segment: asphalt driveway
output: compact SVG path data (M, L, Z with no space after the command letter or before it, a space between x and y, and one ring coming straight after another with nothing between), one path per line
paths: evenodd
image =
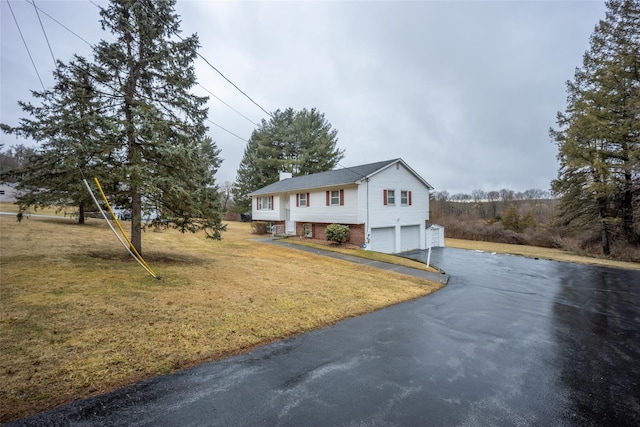
M71 425L368 426L460 425L465 426L520 425L640 425L640 272L555 262L445 248L433 251L432 261L451 276L445 288L424 298L344 321L334 326L260 348L250 353L152 380L17 422L16 425Z

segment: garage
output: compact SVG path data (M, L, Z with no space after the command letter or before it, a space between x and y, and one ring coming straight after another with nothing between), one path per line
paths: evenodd
M444 232L444 227L435 224L428 227L426 231L426 248L433 247L445 247Z
M411 225L407 226L401 226L401 241L400 250L401 252L416 249L420 249L420 225Z
M378 228L371 228L371 236L370 249L376 251L386 253L395 253L395 227L382 227Z

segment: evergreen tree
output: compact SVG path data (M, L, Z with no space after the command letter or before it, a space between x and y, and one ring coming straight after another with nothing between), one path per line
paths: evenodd
M511 230L517 232L521 232L521 225L520 221L521 221L519 213L515 205L510 204L505 210L502 214L502 220L503 228L507 230Z
M558 113L557 123L560 129L550 131L558 146L560 166L557 179L552 182L552 189L560 198L558 218L564 224L592 230L597 223L601 237L603 254L609 255L613 232L619 229L628 242L635 243L639 242L638 215L634 208L640 196L640 185L638 181L640 172L640 99L640 0L612 0L607 2L606 17L596 27L590 41L590 49L584 54L582 67L576 70L573 81L567 83L567 110L563 113Z
M41 101L40 105L18 102L28 117L20 119L20 125L16 127L2 125L3 131L27 137L41 143L37 149L31 149L17 168L4 172L2 176L12 176L18 183L20 213L31 207L57 206L61 209L66 206L76 206L78 210L78 221L82 224L85 220L85 209L93 203L83 182L84 175L101 177L106 188L117 188L118 175L112 172L117 165L113 156L113 142L108 136L111 129L111 120L101 114L102 105L89 72L90 65L83 57L75 57L68 65L58 62L54 75L55 84L51 89L41 92L33 91L33 96Z
M233 189L234 201L239 212L251 210L249 193L277 181L281 172L290 172L294 176L310 174L330 170L336 167L344 155L344 150L337 149L337 130L333 129L325 117L314 108L310 110L304 109L297 112L290 108L283 111L276 110L269 121L263 119L258 129L253 132L249 140L239 167Z
M292 173L295 173L294 168L298 169L297 175L309 174L326 171L335 168L344 156L344 150L340 150L336 148L337 140L337 130L333 129L324 116L314 108L310 110L304 109L297 113L295 121L296 131L296 135L299 147L298 164L291 167Z
M257 160L258 140L252 136L257 132L254 131L245 148L242 160L237 171L237 175L231 191L233 196L235 210L240 213L251 212L251 199L248 194L257 189L263 187L261 186L263 174L257 168Z
M20 186L28 191L21 204L77 204L81 213L90 199L82 182L82 176L97 176L113 202L130 205L132 214L131 243L141 254L142 209L159 209L163 216L163 224L175 227L183 232L204 230L209 238L219 239L224 227L221 222L222 209L214 175L220 164L219 151L213 141L206 136L206 97L197 97L188 92L197 83L193 63L197 55L198 39L196 35L184 38L180 36L178 16L174 12L175 0L112 0L107 8L101 11L101 27L114 35L114 42L102 41L94 48L94 63L77 58L68 66L59 63L54 90L33 94L43 100L42 106L20 104L30 118L22 119L19 127L2 126L5 131L22 134L44 143L21 170Z
M112 0L107 9L101 11L102 28L116 36L113 42L102 41L93 49L97 68L96 77L101 84L104 102L108 107L109 113L117 122L119 135L117 152L123 156L121 185L128 191L132 214L131 241L137 250L141 251L141 214L144 203L151 207L160 206L166 223L183 231L205 230L208 237L219 239L222 230L220 200L213 176L220 163L216 146L205 134L207 129L204 123L207 116L206 97L196 97L188 91L197 83L193 65L199 45L197 35L179 37L179 19L174 10L175 0Z

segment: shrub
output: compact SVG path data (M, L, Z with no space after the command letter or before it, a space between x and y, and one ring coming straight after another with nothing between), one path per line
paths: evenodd
M251 224L252 233L260 235L269 233L268 232L268 224L265 222L260 221L256 221Z
M512 204L502 213L502 223L505 230L510 230L518 233L521 229L520 221L520 217L517 208Z
M531 229L535 229L538 225L538 224L535 218L531 212L528 212L520 221L520 226L522 230Z
M331 224L327 226L325 234L328 241L332 241L341 244L347 241L349 233L349 227L345 225L335 224Z
M527 240L527 244L533 246L549 248L554 248L559 249L565 247L565 243L557 231L538 227L534 229L530 228L524 232Z

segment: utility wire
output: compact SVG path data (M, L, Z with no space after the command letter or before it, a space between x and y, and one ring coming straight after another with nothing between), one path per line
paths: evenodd
M46 89L41 78L35 63L32 56L25 39L23 35L9 0L6 0L20 35L27 52L35 71L43 89L43 91L46 91Z
M198 83L199 86L226 106L251 123L256 126L259 125L224 101L200 83ZM220 125L208 118L206 120L215 126L219 128L244 142L247 142L247 139L242 137ZM244 92L240 91L266 113L270 116L272 115L265 110L249 97ZM101 10L104 9L93 1L93 0L89 0L92 4ZM196 52L198 56L205 60L209 65L213 67L200 53ZM174 34L182 41L185 41L178 33ZM229 81L236 89L240 90L236 85ZM216 69L217 73L219 71Z
M244 142L247 142L247 140L232 132L216 123L211 120L207 118L206 120L214 125L219 128L223 130L241 140Z
M34 6L34 7L38 16L39 21L46 40L54 63L57 67L57 61L54 55L45 30L37 10L39 9L35 3L35 0L31 4ZM79 170L80 174L86 183L86 179L83 168L79 165L81 164L77 151L74 156L76 161L76 168Z
M199 86L222 103L235 112L239 115L241 116L251 123L256 126L258 126L258 124L254 122L250 119L244 115L227 103L217 96L212 92L202 85L202 84L198 83Z
M219 70L206 59L203 55L198 52L195 53L210 67L215 71L222 77L238 91L243 95L250 101L264 112L264 113L273 118L273 115L266 110L259 104L243 91L233 82L228 78ZM176 31L175 36L184 42L184 38L178 33ZM102 10L102 7L96 4L93 0L88 0L94 5Z
M207 65L208 65L214 70L235 88L243 95L270 117L274 119L273 115L266 110L259 104L243 91L234 83L230 80L221 72L207 60L204 56L197 52L197 55L204 60ZM178 38L184 41L180 35L176 34Z
M25 0L27 3L32 4L35 8L41 12L75 36L90 46L92 46L92 44L74 32L66 26L43 10L38 7L35 3L35 0ZM257 126L257 124L222 100L204 86L199 83L199 86L235 112L253 124ZM244 138L231 131L211 120L207 118L206 120L215 126L246 143L248 141ZM93 1L89 0L93 5L102 10L102 8ZM50 51L55 62L55 57L50 46ZM118 93L123 94L115 88L110 88ZM35 69L35 64L32 59L32 63ZM74 63L69 65L77 67ZM44 90L45 88L42 83L42 80L40 80ZM16 19L16 26L18 24ZM29 55L31 59L30 52ZM9 0L6 1L9 3ZM20 30L19 25L18 28ZM29 52L28 47L27 50ZM39 73L38 76L40 78ZM14 19L15 21L15 14ZM25 46L26 48L26 41Z
M82 37L77 34L59 21L53 17L45 11L35 5L35 0L33 2L29 0L24 0L28 3L34 5L39 12L41 12L75 36L81 40L85 43L90 46L92 46L92 44Z
M35 3L35 0L33 0L33 5L39 22L45 38L47 44L52 58L54 63L54 67L56 67L56 60L54 55L48 38L41 19L38 10L38 8Z

